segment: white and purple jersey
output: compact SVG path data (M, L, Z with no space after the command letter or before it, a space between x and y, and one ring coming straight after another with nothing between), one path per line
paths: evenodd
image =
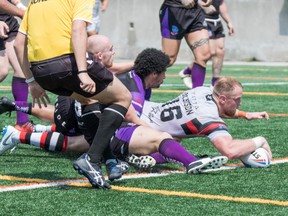
M184 92L176 98L165 103L156 103L148 101L145 101L141 119L148 123L151 127L158 130L167 132L173 136L185 138L185 137L206 136L212 141L215 138L220 135L232 136L227 132L227 127L223 120L220 118L217 106L212 97L212 89L208 87L199 87Z

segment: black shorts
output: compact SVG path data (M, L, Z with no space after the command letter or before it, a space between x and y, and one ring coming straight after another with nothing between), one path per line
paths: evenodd
M4 39L0 38L0 51L6 50L5 49Z
M19 24L16 18L13 16L8 15L4 14L0 14L0 21L1 21L5 22L8 26L9 28L9 32L7 33L8 37L8 38L2 39L0 39L0 51L5 50L5 40L6 40L11 37L14 36L16 36L18 32Z
M75 111L75 107L74 100L66 96L58 96L55 105L54 120L56 127L57 132L70 136L77 136L83 134L81 130L78 125L78 121L77 116Z
M117 158L121 159L125 159L125 158L129 153L129 146L131 138L135 130L138 126L139 125L130 124L132 123L123 122L121 126L116 132L110 144L110 147L113 153Z
M209 39L216 39L220 38L225 37L223 25L222 25L221 21L216 22L206 21L207 22L207 26L208 30Z
M0 21L1 21L5 22L8 26L9 27L8 38L12 36L16 36L18 32L19 26L18 20L13 16L4 14L0 14Z
M173 7L162 3L159 14L160 21L161 33L162 37L172 39L181 40L186 34L208 28L205 20L205 16L203 11L198 5L190 9L178 7Z
M88 59L87 62L88 66L87 70L90 77L96 84L96 92L92 94L84 91L82 89L80 86L80 80L78 76L77 66L75 58L73 54L65 55L51 59L39 62L31 62L31 68L35 80L39 83L42 88L58 95L66 96L70 96L74 92L75 92L85 97L91 97L97 94L106 88L113 80L113 74L101 64L97 62L93 62L92 59Z

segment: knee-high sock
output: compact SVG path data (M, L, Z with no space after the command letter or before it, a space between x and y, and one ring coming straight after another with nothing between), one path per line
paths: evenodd
M197 157L191 154L180 144L174 140L172 139L166 139L162 141L159 147L159 153L167 160L165 161L177 163L185 167L186 167L192 162L196 161L197 159Z
M167 163L167 162L163 156L158 152L156 152L152 154L149 155L155 159L157 164Z
M15 101L23 101L27 102L28 96L28 84L26 83L24 78L14 77L13 75L12 84L12 93ZM29 121L29 118L27 114L20 111L17 111L17 119L16 123L21 125Z
M85 134L85 138L90 145L92 145L93 139L94 138L99 126L99 122L101 115L101 110L103 110L103 109L99 104L95 103L96 104L84 105L82 107L82 120L84 123L86 132L83 134ZM114 159L115 157L111 151L110 149L110 145L109 144L105 150L104 149L103 156L104 160L110 159Z
M114 134L117 128L118 129L119 128L126 114L127 110L125 107L115 104L113 104L105 108L101 115L98 129L94 138L91 146L88 151L88 153L90 157L91 162L95 163L99 163L101 160L106 149L106 151L111 151L109 147L111 138Z
M17 140L17 137L13 137L13 140L17 142L22 142L20 143L32 145L46 150L56 152L63 152L67 149L68 140L67 136L57 132L51 132L35 133L21 132Z
M199 86L203 86L205 80L206 68L194 62L193 65L192 69L191 70L192 87L193 88L195 88Z

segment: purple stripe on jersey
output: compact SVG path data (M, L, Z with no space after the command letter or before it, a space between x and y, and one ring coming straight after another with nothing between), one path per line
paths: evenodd
M127 88L130 90L132 97L132 104L134 108L139 116L142 114L143 106L146 97L144 96L146 95L145 88L143 85L143 82L139 76L133 71L132 71L134 82L136 83L137 89L138 90L133 90L129 89L129 85Z
M161 33L162 37L166 38L170 38L169 22L168 17L168 9L166 9L165 12L161 25Z
M130 140L134 132L134 130L139 126L125 126L127 127L120 128L116 133L115 137L120 140L123 141L130 143Z

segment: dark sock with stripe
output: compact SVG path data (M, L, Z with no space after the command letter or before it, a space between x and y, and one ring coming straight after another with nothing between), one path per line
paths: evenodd
M107 154L105 151L111 151L109 147L111 138L114 134L115 132L120 126L126 114L127 110L125 107L116 104L112 104L112 105L106 107L103 111L100 118L99 125L98 129L94 138L91 146L89 149L88 153L90 157L91 162L95 163L99 163L102 160L104 152ZM104 158L108 159L107 157ZM112 159L114 158L109 158Z
M180 144L174 140L172 139L166 139L162 141L159 147L159 152L163 157L166 161L171 162L177 163L186 167L191 163L197 160L197 157L191 154Z
M101 110L105 108L104 107L100 105L98 104L100 103L94 103L96 104L85 105L81 106L82 113L82 117L81 118L84 123L85 126L88 125L90 126L86 127L84 127L85 133L84 131L85 137L85 138L90 145L92 144L93 140L94 137L97 131L99 124L99 120L101 116ZM103 157L105 161L108 159L115 158L110 149L110 144L105 150L103 153Z

